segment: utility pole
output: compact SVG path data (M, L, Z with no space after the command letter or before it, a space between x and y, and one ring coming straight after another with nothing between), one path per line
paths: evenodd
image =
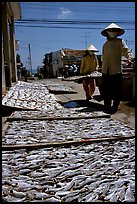
M31 49L30 44L28 44L29 52L29 60L30 72L31 77L32 75L32 67L31 54Z
M87 48L88 42L88 37L91 37L87 35L90 33L88 32L86 32L85 35L85 39L84 44L85 42L85 48Z

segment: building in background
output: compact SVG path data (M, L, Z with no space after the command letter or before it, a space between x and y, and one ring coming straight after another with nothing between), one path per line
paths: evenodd
M66 77L76 75L80 74L79 73L81 61L84 54L84 50L76 50L65 48L53 52L49 53L48 53L44 55L45 57L43 61L44 67L43 65L42 72L44 78L55 78L59 76L63 76ZM101 57L101 55L97 55L99 62L100 67L102 66Z
M21 19L21 9L20 2L3 2L1 3L2 7L2 95L5 94L8 87L11 87L12 83L12 82L16 82L18 78L17 77L17 72L16 53L16 45L15 36L14 25L14 21Z
M70 72L72 75L75 74L75 70L78 70L78 66L79 68L81 61L82 56L83 58L84 51L82 50L63 49L62 49L61 49L54 52L48 53L44 55L45 57L43 61L44 66L43 67L44 72L47 77L45 78L55 78L63 75L68 76Z

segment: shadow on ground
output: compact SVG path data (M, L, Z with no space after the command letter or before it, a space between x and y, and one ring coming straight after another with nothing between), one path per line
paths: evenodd
M90 101L88 102L84 100L72 100L74 101L70 101L63 103L60 104L66 108L71 108L86 107L83 109L79 111L81 112L85 112L98 111L102 111L104 106L101 104Z
M2 105L1 111L2 117L7 117L11 115L14 111L34 111L36 110L24 108L20 107L21 108L7 106Z
M135 107L135 102L129 102L125 103L126 106L131 107Z

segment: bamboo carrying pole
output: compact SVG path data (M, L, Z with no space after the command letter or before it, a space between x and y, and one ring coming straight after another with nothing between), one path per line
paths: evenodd
M2 145L2 151L9 151L23 149L31 150L35 149L44 148L52 147L65 146L75 145L79 145L83 143L86 144L90 144L94 142L100 142L109 141L107 142L122 140L131 139L135 138L135 135L132 135L128 136L114 136L110 138L98 138L88 139L73 141L58 142L42 143L31 144L19 145Z

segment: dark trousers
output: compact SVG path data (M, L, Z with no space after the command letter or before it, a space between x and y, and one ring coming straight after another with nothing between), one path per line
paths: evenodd
M117 110L120 103L122 90L122 73L117 73L119 74L112 75L106 74L102 74L103 81L104 97L104 106L106 110L111 110L111 108L115 109ZM112 103L113 100L113 105Z

